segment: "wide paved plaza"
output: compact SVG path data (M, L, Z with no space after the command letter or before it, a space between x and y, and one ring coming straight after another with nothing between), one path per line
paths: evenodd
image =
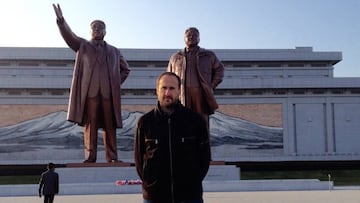
M263 191L249 192L205 192L204 197L205 203L360 203L360 189L352 189L346 190L340 189L342 190L335 190L329 191L325 190L317 191ZM55 197L54 203L77 203L81 202L90 203L142 203L142 199L141 194L121 194L117 195L60 195ZM36 196L24 196L22 197L0 197L0 203L39 203L44 201Z

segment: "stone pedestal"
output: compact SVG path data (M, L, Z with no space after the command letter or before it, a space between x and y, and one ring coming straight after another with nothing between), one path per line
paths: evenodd
M72 163L66 164L64 168L57 168L56 170L59 174L60 184L65 183L77 183L75 184L84 183L114 183L118 180L133 180L140 179L133 164L129 163L119 162L121 163L85 163L87 164L79 163ZM212 162L205 180L216 180L220 181L225 180L240 180L240 169L233 165L223 165L223 162Z

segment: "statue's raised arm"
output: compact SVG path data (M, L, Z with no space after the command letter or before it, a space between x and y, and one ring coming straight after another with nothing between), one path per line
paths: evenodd
M53 7L58 20L62 20L63 18L63 16L61 8L59 4L55 5L57 4L53 4Z
M68 46L73 50L76 52L79 50L80 46L81 43L83 39L82 38L77 36L76 34L72 32L70 27L69 26L65 21L61 8L59 4L52 4L53 6L54 11L56 15L56 22L58 26L60 33Z

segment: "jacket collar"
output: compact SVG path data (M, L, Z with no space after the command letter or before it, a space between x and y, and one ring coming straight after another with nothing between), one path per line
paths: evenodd
M98 46L102 46L105 47L106 43L104 40L98 40L92 39L91 42L92 45L96 47Z
M188 47L190 48L185 47L184 51L187 52L198 52L200 48L199 46L194 46L196 47Z
M183 105L179 102L181 101L178 101L174 108L174 112L170 115L169 115L162 111L162 109L161 109L159 101L158 101L156 106L155 109L155 114L158 116L165 117L169 117L175 114L179 111L182 106Z
M197 51L198 55L202 55L203 52L204 54L206 50L205 49L198 46L198 53ZM186 49L186 47L183 49L178 51L178 54L185 56L186 54L187 47Z

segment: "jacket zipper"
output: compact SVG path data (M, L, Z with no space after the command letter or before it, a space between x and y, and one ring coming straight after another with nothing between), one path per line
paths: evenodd
M172 119L168 118L168 127L169 143L169 150L170 158L169 156L170 160L170 174L171 184L170 182L171 195L172 203L176 202L175 201L174 196L174 186L173 169L173 161L172 148L172 144L170 143L172 143L171 139L172 141L171 130L171 120Z

